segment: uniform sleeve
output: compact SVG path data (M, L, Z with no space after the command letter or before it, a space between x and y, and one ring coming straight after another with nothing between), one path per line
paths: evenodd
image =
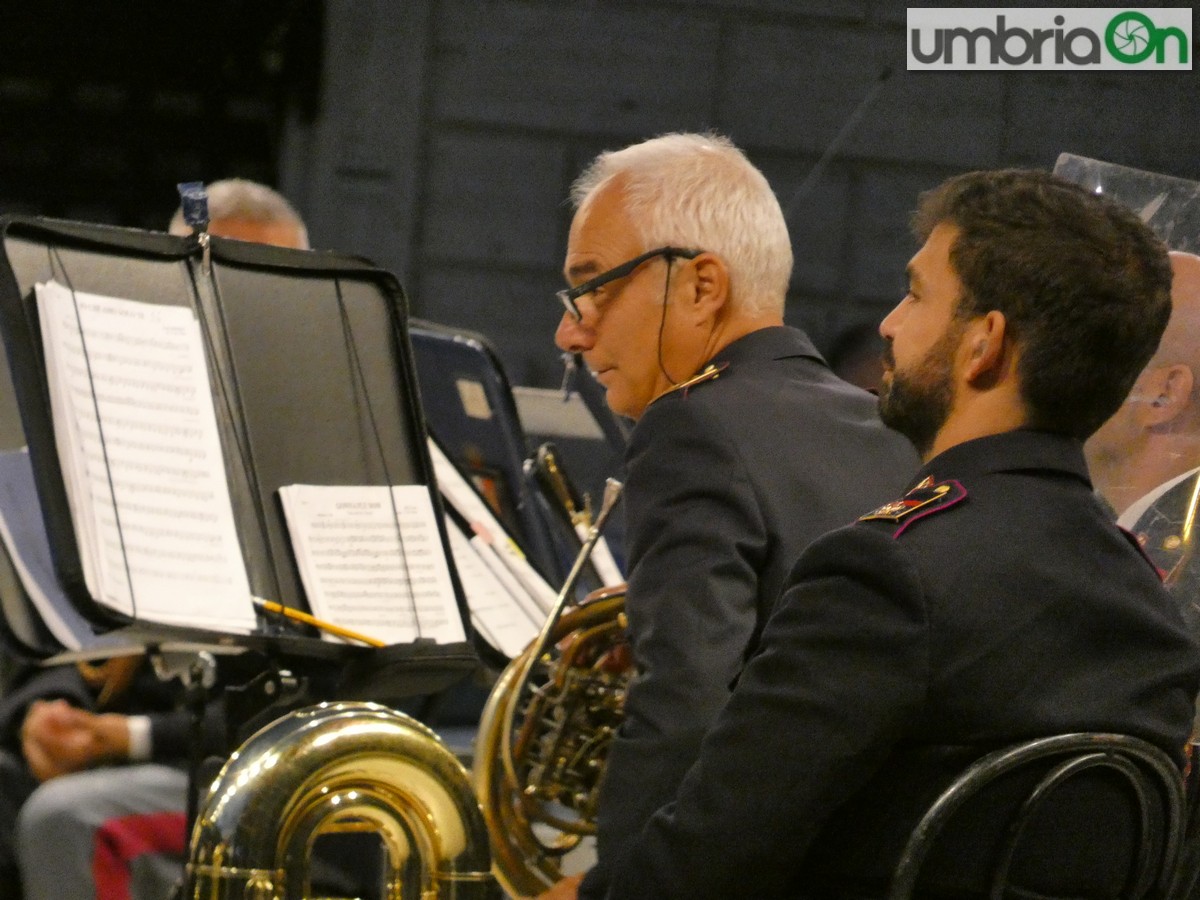
M38 700L65 699L72 704L89 710L94 709L94 700L75 665L60 665L35 670L28 679L20 683L0 700L0 746L19 752L20 746L20 730L29 706Z
M766 530L753 489L733 440L711 421L700 404L680 396L652 405L635 430L628 458L624 498L630 570L626 608L638 672L627 694L623 727L612 744L600 798L598 822L598 866L589 873L580 896L601 896L609 872L619 867L629 843L657 808L672 798L684 774L695 759L703 735L730 695L731 685L744 664L756 626L757 574L768 548Z
M730 701L704 741L698 763L687 773L676 802L659 810L636 838L621 867L613 869L608 900L679 897L706 898L794 896L805 853L829 816L872 777L924 701L929 680L929 650L925 600L914 568L887 534L858 525L821 538L806 553L764 632L760 650L745 670Z
M164 763L175 763L187 761L191 754L194 737L192 713L184 707L173 710L147 713L150 729L150 752L152 761ZM226 732L227 726L225 703L219 695L207 701L203 715L201 745L202 755L226 755L229 751Z

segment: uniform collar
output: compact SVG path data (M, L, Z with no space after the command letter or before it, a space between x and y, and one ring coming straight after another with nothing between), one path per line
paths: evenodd
M825 365L825 361L807 335L801 330L787 326L770 326L753 331L728 344L700 367L700 371L713 364L720 366L726 364L734 368L741 362L759 361L765 358L774 360L792 357L806 357Z
M922 467L912 481L915 486L930 476L934 481L968 478L972 476L1021 471L1052 471L1076 477L1090 488L1091 484L1081 442L1073 438L1042 431L1019 429L963 442L943 452Z
M807 358L825 367L829 366L804 332L788 326L769 326L749 333L728 344L709 359L689 378L666 389L651 401L650 406L664 397L678 393L685 394L692 386L716 379L726 372L736 372L743 366L752 365L767 360L777 360L789 358Z

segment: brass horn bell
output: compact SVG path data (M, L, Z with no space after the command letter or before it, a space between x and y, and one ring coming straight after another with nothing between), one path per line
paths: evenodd
M296 900L312 896L308 865L316 838L326 833L368 832L379 836L385 856L386 898L489 900L502 896L491 875L488 836L465 769L430 729L401 713L373 703L343 702L312 706L279 718L250 738L224 766L213 785L193 831L184 896L196 900Z

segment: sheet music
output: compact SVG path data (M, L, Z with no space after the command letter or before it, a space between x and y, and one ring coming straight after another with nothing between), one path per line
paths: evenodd
M191 308L155 304L73 291L53 281L36 287L56 441L88 590L98 602L138 619L231 631L249 631L256 625L244 563L236 533L199 325Z
M286 485L279 492L300 572L313 616L392 644L407 643L424 636L442 644L466 639L429 493L425 485L391 486L370 486L336 486Z
M557 593L515 547L505 530L486 504L435 442L431 438L428 443L435 476L441 494L460 516L468 522L477 536L491 547L495 554L521 586L526 596L536 604L544 619L555 605Z
M536 636L545 617L514 614L514 610L527 612L496 577L484 562L476 548L448 516L446 524L456 568L468 602L473 625L491 646L509 658L518 656Z

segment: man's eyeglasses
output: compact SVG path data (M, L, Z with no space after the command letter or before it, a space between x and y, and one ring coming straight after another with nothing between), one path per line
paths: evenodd
M595 290L608 283L628 275L645 262L656 257L663 257L670 261L675 258L693 259L699 255L702 251L668 247L661 247L647 252L602 273L589 280L569 289L561 290L555 293L567 311L576 322L582 322L582 315L576 302L578 298Z

